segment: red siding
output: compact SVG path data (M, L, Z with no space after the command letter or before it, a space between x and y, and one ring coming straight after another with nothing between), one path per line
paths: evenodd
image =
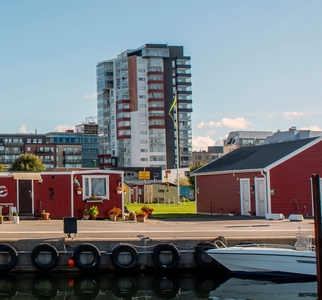
M313 174L322 174L322 161L321 157L322 153L322 142L321 142L281 164L271 170L271 189L274 189L274 195L271 195L271 201L272 213L282 213L287 216L291 214L308 214L308 216L312 216L311 184L310 180ZM297 201L291 200L293 199L297 199Z
M9 177L0 177L0 186L4 186L7 188L8 192L6 197L0 197L0 202L0 206L3 206L2 211L3 215L7 215L9 212L9 207L8 207L1 205L1 203L13 203L13 206L17 207L17 195L16 197L17 192L16 181Z
M40 184L36 181L34 181L34 209L36 214L40 214L42 209L48 212L50 212L50 218L61 218L71 216L71 193L70 189L71 183L71 174L61 175L63 174L59 174L55 175L52 174L48 175L42 175L43 182Z
M108 211L114 206L118 207L118 208L122 209L122 195L116 193L116 188L121 179L119 174L109 174L109 200L104 200L101 204L100 202L88 203L82 200L84 196L78 195L75 189L75 185L73 190L74 196L74 213L75 217L81 218L83 215L83 210L93 205L98 206L99 213L98 218L109 218ZM77 178L83 188L82 174L77 174ZM101 175L101 173L99 174L94 172L90 175Z
M227 174L213 175L205 175L196 177L197 188L199 189L199 193L197 197L197 211L200 213L227 214L234 211L236 215L241 213L240 196L240 181L238 180L245 178L250 179L250 186L254 185L254 177L261 178L262 174L253 172L251 173L236 173L235 176L231 173ZM255 207L255 202L254 195L250 190L251 200L251 207Z

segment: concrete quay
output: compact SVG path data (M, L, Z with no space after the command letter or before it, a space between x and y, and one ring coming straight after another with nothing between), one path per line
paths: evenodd
M314 236L314 219L306 219L301 222L293 222L286 219L282 220L267 220L262 218L217 216L208 218L192 219L148 219L144 222L129 221L91 220L77 220L77 233L69 235L64 232L64 220L20 220L20 224L14 224L7 221L0 225L0 244L9 244L17 250L18 256L18 261L12 271L38 271L31 260L33 250L42 243L50 244L56 248L59 254L59 258L54 270L59 271L72 270L78 270L77 266L67 267L68 260L72 257L77 246L89 243L98 248L101 255L97 270L116 269L112 257L113 248L121 244L129 244L138 251L137 269L147 269L155 267L153 259L153 249L160 244L174 244L180 252L180 261L177 268L195 268L199 267L194 258L195 246L201 242L212 242L219 236L224 237L229 247L246 240L255 242L259 244L291 244L295 242L299 229L304 236ZM128 253L119 259L126 262L130 253ZM84 253L82 258L85 262L90 260Z

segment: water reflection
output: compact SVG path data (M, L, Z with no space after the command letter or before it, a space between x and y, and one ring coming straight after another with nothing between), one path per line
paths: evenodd
M216 300L221 299L247 299L266 300L277 299L281 300L288 299L318 299L317 288L317 282L309 278L272 278L232 277L216 289L210 292L210 299Z
M250 299L317 299L317 290L316 281L300 281L280 279L280 280L266 278L259 280L248 278L227 277L227 275L215 275L188 271L184 273L171 271L170 273L58 273L22 274L0 275L0 299L64 299L68 300L85 299L131 299L135 298L156 299Z

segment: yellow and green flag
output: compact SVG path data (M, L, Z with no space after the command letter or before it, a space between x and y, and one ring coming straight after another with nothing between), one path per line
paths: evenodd
M176 126L176 122L174 118L174 107L176 106L177 100L177 99L175 94L173 102L169 110L169 115L172 119L175 126Z

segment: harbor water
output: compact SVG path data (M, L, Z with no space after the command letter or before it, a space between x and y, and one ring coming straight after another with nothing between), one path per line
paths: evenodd
M235 277L225 274L213 275L209 270L179 272L173 271L165 273L156 272L144 273L131 272L85 273L38 273L0 274L0 299L21 299L25 300L38 299L67 299L71 300L82 299L205 299L254 299L258 300L263 299L290 299L318 299L317 290L317 283L315 279L275 278L258 278Z

